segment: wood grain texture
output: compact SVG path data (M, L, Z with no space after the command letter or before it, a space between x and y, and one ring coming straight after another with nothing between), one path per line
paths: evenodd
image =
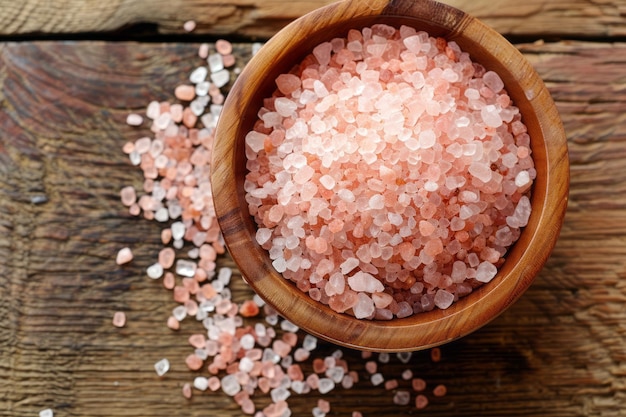
M179 389L196 374L185 370L186 336L199 330L199 324L185 321L180 332L169 331L164 324L175 304L160 283L145 278L145 268L155 261L160 245L158 224L129 216L118 200L119 188L130 183L139 186L142 174L128 163L120 148L128 140L149 132L129 128L123 121L130 110L140 111L152 99L171 99L173 89L197 63L194 45L87 42L2 43L0 53L0 417L29 417L50 406L57 416L242 416L234 401L220 393L197 393L191 401L183 400ZM338 389L322 397L330 400L334 416L350 416L352 409L379 416L622 416L626 407L626 190L625 145L626 90L623 69L626 58L625 44L563 42L519 45L547 83L561 113L569 140L572 181L569 208L560 240L539 278L515 305L485 328L442 348L443 358L437 365L430 362L427 351L415 355L408 366L394 358L380 370L387 379L397 378L406 367L428 382L429 407L425 413L392 404L393 393L369 384L359 353L345 349L345 357L363 379L353 390ZM309 416L318 396L292 396L289 400L294 416ZM136 257L134 263L120 268L112 261L119 247L132 246ZM164 356L170 359L173 369L163 378L157 378L152 365ZM128 326L118 330L110 324L116 310L127 311ZM429 391L439 382L448 385L448 396L435 399ZM337 349L332 345L323 345L319 356ZM237 295L248 290L238 280Z
M195 33L219 35L230 34L267 38L294 19L314 9L330 3L336 0L290 0L286 8L284 0L233 0L228 2L217 0L133 0L129 1L115 0L104 2L97 0L60 0L56 1L28 0L17 2L10 0L0 0L0 35L10 35L40 33L74 33L112 31L138 23L154 24L161 33L184 33L182 26L186 20L195 20L198 25ZM528 36L537 38L566 36L581 37L617 37L626 35L626 0L529 0L522 2L511 0L490 1L486 0L443 0L443 2L459 8L481 19L501 33L508 35Z

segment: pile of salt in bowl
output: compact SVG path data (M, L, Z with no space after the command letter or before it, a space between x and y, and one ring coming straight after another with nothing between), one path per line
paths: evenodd
M246 200L258 226L256 241L269 252L274 268L312 298L340 312L348 312L357 318L387 320L406 317L436 308L445 309L478 286L492 281L509 247L519 238L521 228L527 224L531 209L528 194L536 174L530 152L530 139L518 109L513 104L499 75L474 62L458 45L406 26L399 28L378 24L316 46L292 72L276 78L277 89L273 96L265 99L253 130L246 135L247 176L245 184Z
M234 299L231 289L232 270L227 267L218 268L218 258L225 255L225 248L213 209L208 170L211 157L214 130L224 98L222 90L238 72L230 41L221 40L213 44L201 44L198 54L204 62L190 74L188 83L178 86L171 101L149 103L144 115L135 113L128 115L127 124L138 127L149 125L152 135L127 142L123 149L133 164L141 169L145 178L142 191L128 185L120 191L121 200L132 215L163 224L161 235L163 246L154 264L146 266L149 279L160 280L177 304L164 322L173 331L177 331L185 320L195 320L199 330L183 342L191 350L184 363L190 370L205 372L182 386L182 393L187 399L198 393L223 393L232 397L241 408L243 414L259 417L286 417L292 414L287 400L294 394L324 395L335 389L349 389L361 384L381 387L381 393L388 392L394 405L423 409L434 398L446 395L446 386L439 384L431 387L413 370L416 356L408 352L396 354L363 352L356 364L350 364L343 350L328 345L324 350L330 354L318 353L322 342L280 317L255 294L241 300ZM311 405L312 416L322 417L330 412L330 401L320 398ZM155 358L155 373L164 379L173 365L168 358ZM132 248L120 248L115 261L119 266L133 261ZM407 366L398 376L385 371L384 367L393 359ZM113 326L124 327L128 318L122 310L113 314ZM441 351L437 348L431 350L431 362L440 361ZM251 52L240 51L240 55L254 53L261 45L253 44ZM363 416L359 411L353 411L352 417Z

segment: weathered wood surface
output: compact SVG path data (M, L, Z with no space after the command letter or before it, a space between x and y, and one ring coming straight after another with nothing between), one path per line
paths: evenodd
M138 23L154 24L160 33L183 33L182 23L188 20L195 20L198 25L195 33L223 34L235 33L239 35L266 38L294 19L318 7L331 3L336 0L237 0L226 1L214 0L172 1L164 0L103 1L97 0L57 0L53 1L27 0L16 2L12 0L0 0L0 35L9 35L41 33L71 33L112 31ZM626 0L529 0L522 2L514 0L441 0L480 18L503 34L534 37L618 37L626 35Z
M190 352L185 337L200 329L200 324L187 320L179 332L171 332L164 324L175 304L159 282L146 279L145 268L153 263L160 248L160 224L129 216L118 200L120 187L141 184L141 174L120 150L125 141L149 133L126 126L125 117L130 110L140 111L151 99L171 99L173 89L197 63L196 45L87 42L26 42L0 45L0 417L26 417L50 406L57 416L241 416L241 411L231 399L220 393L200 393L189 402L180 395L181 385L194 379L182 361ZM432 399L426 412L392 405L393 394L362 380L353 390L336 389L326 396L336 416L350 416L353 409L369 416L431 415L436 416L626 416L626 124L625 44L561 42L518 45L545 79L559 107L568 134L572 167L571 199L562 234L551 259L529 291L508 311L478 332L443 347L443 361L431 364L426 351L415 355L409 367L433 387L440 382L448 385L448 396ZM318 396L293 396L288 400L295 416L309 416ZM131 265L118 268L113 261L118 248L129 245L137 256ZM155 375L152 364L165 356L172 361L172 369L162 380ZM406 367L394 359L381 370L387 379L397 378ZM359 353L346 350L349 365L367 379ZM113 328L110 320L116 310L127 311L128 323L124 329ZM336 348L327 345L321 350L327 354ZM249 45L241 45L238 55L242 56ZM247 291L240 282L237 294Z

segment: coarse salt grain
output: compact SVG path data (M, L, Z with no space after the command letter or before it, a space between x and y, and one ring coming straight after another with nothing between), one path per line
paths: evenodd
M52 409L48 408L49 409L44 409L39 412L39 417L53 417L54 415L54 413Z
M507 250L529 220L530 208L526 195L534 177L525 128L498 75L476 64L454 44L405 27L397 29L384 25L363 29L360 35L319 44L295 71L276 77L277 94L266 102L260 113L265 128L248 132L245 142L247 158L246 199L259 227L256 241L268 250L275 270L294 282L309 280L309 285L299 285L314 299L324 302L339 312L348 312L358 318L378 318L407 317L417 311L448 308L455 300L494 278ZM388 291L398 303L392 312L384 303L383 291ZM346 287L356 295L350 303L344 301ZM298 250L299 256L291 259L284 252ZM288 211L286 207L306 207L304 212ZM323 263L326 259L335 260L329 270Z
M118 311L119 312L115 312L113 317L112 322L114 326L120 328L125 326L126 322L126 316L124 312Z
M125 264L131 262L133 258L133 254L131 249L127 247L126 247L119 250L116 257L116 263L119 265Z

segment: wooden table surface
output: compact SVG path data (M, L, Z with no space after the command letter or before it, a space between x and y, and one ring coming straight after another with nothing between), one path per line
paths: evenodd
M198 322L186 320L177 333L164 326L175 303L159 282L146 278L145 269L157 259L162 224L129 215L118 199L122 186L141 186L142 174L120 150L125 142L150 133L124 124L128 112L142 112L150 100L173 100L173 90L200 61L196 54L199 43L221 38L236 40L238 65L244 65L253 41L266 38L292 19L331 0L292 1L287 8L283 0L103 1L97 0L25 1L0 0L0 417L34 416L48 407L58 416L242 416L236 403L221 392L196 392L190 401L181 396L181 385L204 373L187 371L183 360L191 351L186 338L202 329ZM380 368L386 379L398 378L407 367L427 381L430 404L425 410L393 405L393 392L369 383L360 352L344 350L344 358L362 379L352 390L338 388L328 394L292 395L288 400L294 416L309 416L319 397L331 401L332 415L349 417L354 409L368 416L626 416L626 93L626 0L525 0L447 0L496 28L520 48L545 80L559 108L568 137L571 165L570 201L561 237L548 263L527 293L510 309L479 331L442 347L442 362L432 363L428 352L417 352L407 366L395 358ZM130 246L136 255L132 263L121 268L113 262L118 249ZM161 379L152 366L161 358L169 358L173 368ZM114 311L126 311L129 323L120 330L110 324ZM449 394L440 398L432 396L432 386L445 383ZM199 24L194 34L184 33L181 25L192 18ZM321 358L337 349L324 343L315 355ZM243 297L247 290L238 280L234 297ZM259 404L268 404L268 395L256 395ZM226 255L219 264L233 265ZM409 385L400 378L400 389Z

